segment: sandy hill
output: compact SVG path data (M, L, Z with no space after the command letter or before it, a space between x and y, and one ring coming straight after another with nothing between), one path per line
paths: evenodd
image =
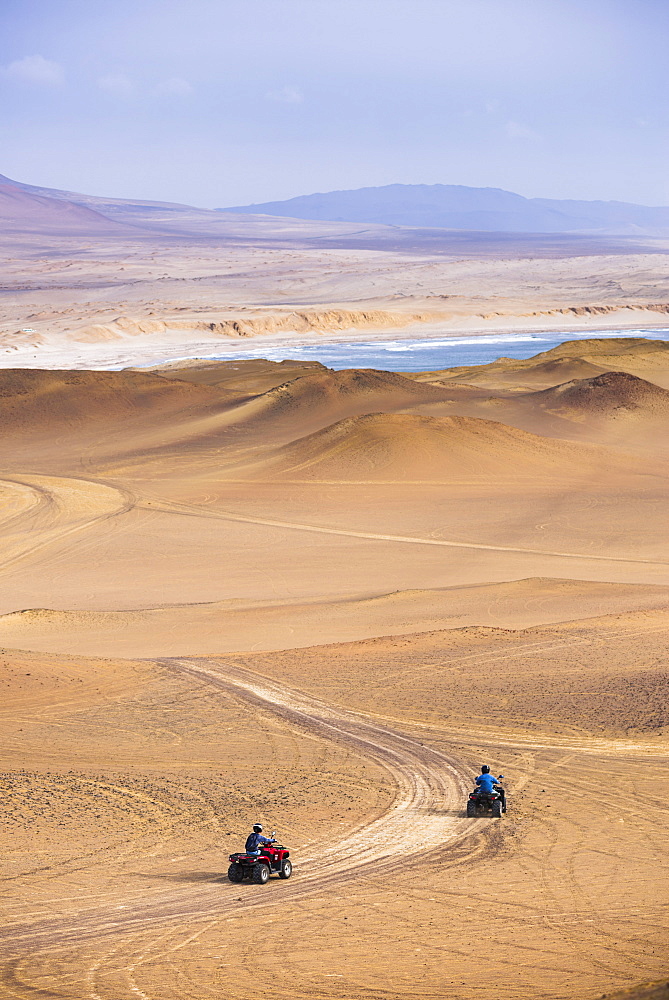
M501 358L491 364L475 366L463 366L438 372L424 372L409 376L423 383L427 382L452 387L459 386L476 387L481 394L494 388L495 393L549 388L572 379L588 378L604 373L607 369L580 358L562 358L530 364L534 359L518 362L512 359Z
M178 361L142 369L167 378L175 378L194 383L221 387L240 394L259 394L286 383L289 379L328 371L325 365L315 361L299 361L287 359L279 362L270 361L265 359L250 359L227 361L200 359L195 359L188 361Z
M557 386L523 393L500 390L477 397L470 392L458 399L455 394L447 401L410 407L411 412L437 417L458 414L464 416L491 419L534 433L567 440L610 446L629 452L641 449L646 453L653 452L658 457L667 457L667 439L665 431L669 417L669 391L627 372L606 372L591 378L573 379Z
M551 388L527 394L517 400L486 401L485 408L493 407L501 419L550 435L612 446L629 452L652 453L659 459L666 459L669 449L666 431L669 421L669 391L634 375L624 372L608 372L594 378L574 380Z
M136 372L71 371L20 369L0 369L0 419L3 429L0 445L0 455L23 468L47 468L70 467L73 457L77 463L85 452L88 458L149 451L196 434L200 424L214 419L238 399L223 390Z
M589 476L594 469L602 471L610 457L595 449L544 438L494 421L468 417L435 417L410 414L374 413L347 419L279 448L271 455L255 463L249 470L251 476L311 480L404 482L415 481L459 481L475 478L520 479L548 473L569 479Z
M399 374L363 369L333 371L320 366L316 369L296 367L300 363L291 363L283 372L281 366L265 362L258 366L253 361L248 369L239 362L240 371L225 374L219 379L215 368L201 370L208 384L194 384L178 378L167 383L211 393L218 402L207 416L203 411L202 419L171 425L165 422L162 438L148 445L155 453L162 449L166 455L179 453L188 457L188 463L204 461L203 454L209 452L218 464L227 464L226 452L236 464L240 461L238 449L247 451L243 461L256 460L254 449L281 446L321 430L348 418L370 413L391 412L416 404L438 401L452 394L451 388L420 384ZM255 395L250 387L269 383L272 387ZM158 384L168 380L157 374L153 376Z
M94 236L116 235L120 236L133 231L87 207L69 202L29 193L9 184L0 183L0 225L6 233L31 231L56 235L66 235L73 232Z
M592 378L578 379L547 389L532 394L531 398L536 404L574 419L594 418L595 420L608 419L635 418L644 420L666 419L669 415L669 391L626 372L608 372Z
M147 657L151 656L218 655L251 650L285 649L465 626L500 626L522 629L557 621L566 621L592 615L669 607L669 589L665 587L616 584L565 579L533 578L500 583L350 596L335 600L226 600L117 611L72 611L35 608L0 614L0 644L4 647L99 656Z
M392 411L421 402L438 401L447 394L437 386L421 384L402 375L369 369L325 370L314 374L308 374L277 386L258 396L239 409L238 419L249 427L266 432L268 438L290 440L303 437L306 433L321 429L346 418L371 413Z
M159 374L127 369L119 372L0 369L0 415L5 431L5 449L20 439L24 448L40 445L49 452L55 439L60 443L52 456L55 461L64 450L77 451L84 441L90 449L95 444L97 455L106 459L112 438L117 455L157 453L166 450L192 453L213 448L217 455L228 445L287 443L354 415L392 411L415 403L442 399L450 390L420 383L393 373L358 370L335 372L327 369L265 364L233 371L219 379L215 369L192 369L203 376L203 383ZM294 378L254 395L252 384L269 385L288 375ZM219 382L236 388L222 388Z
M505 368L500 364L494 371L494 378L498 387L512 389L535 388L548 388L569 380L594 377L605 372L606 368L594 364L581 358L560 358L521 368L511 367ZM471 382L484 384L491 379L488 366L482 366L480 375L473 373Z
M541 359L582 358L593 360L599 364L606 363L607 365L614 359L653 356L656 363L669 360L669 342L652 340L640 337L608 337L566 341L547 351L537 354L530 360L536 362Z
M282 676L297 687L355 710L372 710L381 714L401 713L412 719L446 718L463 732L469 725L489 726L496 734L509 731L509 706L513 706L514 725L530 730L623 736L631 732L669 735L669 705L666 698L669 675L664 657L658 653L666 647L667 606L516 630L504 627L472 626L397 636L380 636L364 641L245 656L236 660L267 676Z
M1 369L0 374L0 417L4 428L46 426L53 429L55 424L64 424L73 429L78 425L84 426L92 422L106 422L122 418L145 419L153 414L166 416L188 408L215 405L227 398L220 390L136 372L70 371L27 369Z
M581 358L565 358L561 357L556 359L542 362L533 366L525 372L525 376L535 380L545 381L548 387L568 380L588 378L601 374L605 369Z
M669 342L651 340L644 338L594 338L565 342L547 351L522 360L501 357L488 364L461 366L434 372L423 372L413 377L418 380L442 383L453 380L498 389L529 389L548 388L572 379L590 378L608 371L621 371L640 376L669 389Z
M548 351L538 354L529 360L533 363L552 363L558 361L571 361L586 362L606 371L621 371L636 375L669 389L669 341L657 341L639 337L640 338L595 338L578 341L567 341Z
M568 341L548 351L540 353L530 360L535 363L552 363L559 361L585 362L597 366L600 370L624 372L638 376L669 389L669 342L651 340L644 338L594 338L580 341Z

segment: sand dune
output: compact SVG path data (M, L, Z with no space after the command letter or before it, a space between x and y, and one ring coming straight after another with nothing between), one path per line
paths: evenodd
M410 377L375 371L335 372L297 362L182 362L153 371L0 371L2 473L0 496L0 683L2 846L8 888L0 924L0 990L14 997L48 993L68 1000L221 995L233 1000L372 997L482 998L592 997L664 975L667 949L664 804L669 794L666 641L669 624L668 466L655 442L666 438L666 351L638 344L565 345L548 357ZM285 838L297 860L293 880L261 887L227 882L227 857L258 819ZM474 771L484 761L507 775L510 809L501 821L465 820L462 807ZM250 947L249 922L263 930ZM481 964L481 940L495 945Z
M493 372L495 387L499 389L513 389L548 388L565 381L593 377L604 373L607 369L580 358L560 358L516 368L516 362L508 365L495 361L492 366L480 366L477 372L472 372L472 381L475 385L479 381L483 387L489 381ZM454 384L455 380L466 376L467 369L451 369L459 374L449 376L449 369L443 373L442 385ZM431 373L422 373L421 380L434 381Z
M543 359L582 358L609 366L618 359L649 361L660 370L669 364L669 342L660 340L656 341L640 337L609 338L594 338L577 341L566 341L554 348L534 356L534 360Z
M607 371L620 371L648 379L665 388L669 388L669 342L629 337L567 341L552 349L525 360L501 358L487 365L462 366L437 373L423 373L419 378L429 380L431 374L440 380L449 379L501 388L530 388L549 387L568 380L594 377Z
M601 473L617 461L611 454L539 436L493 421L459 416L439 418L409 414L373 414L347 419L285 446L247 467L249 476L330 481L430 482L501 478L505 481L523 480L547 474L570 480L592 476L597 469ZM241 466L230 472L242 474L247 466Z
M284 384L291 379L327 371L326 367L319 362L285 360L277 362L260 359L239 360L223 362L197 359L187 361L170 362L143 370L168 378L174 378L198 384L217 386L242 395L255 395Z
M555 438L604 445L632 453L639 448L663 458L667 453L666 423L669 418L669 392L658 385L624 371L609 371L590 377L575 379L543 389L526 392L519 391L519 383L536 384L532 368L512 373L517 384L516 390L502 389L473 392L468 384L463 384L460 397L454 392L449 399L439 403L421 404L407 409L412 412L435 416L458 415L494 419L524 430ZM559 362L554 374L563 373L566 369ZM484 381L498 376L485 375ZM440 383L448 387L448 379ZM571 361L564 364L571 369Z
M653 419L666 420L669 416L669 391L625 372L608 372L592 378L577 379L533 394L533 401L551 411L556 411L576 419L586 420L639 419Z
M379 411L388 412L419 402L442 399L443 394L437 386L421 385L402 375L368 369L351 369L340 371L326 371L315 374L307 374L279 385L259 395L238 410L238 424L262 433L265 440L290 440L304 436L305 432L315 431L346 418Z
M68 513L68 494L90 493L89 483L118 487L129 502L120 514L81 529L89 554L83 559L61 530L31 509L18 515L13 529L49 543L4 572L4 612L43 607L64 611L131 611L165 605L212 604L233 599L267 601L281 594L292 602L307 599L338 600L357 594L501 582L526 576L565 576L617 583L664 584L666 575L661 508L666 491L665 466L633 454L634 436L625 437L623 453L544 436L511 426L521 411L517 393L500 401L466 385L425 385L405 377L382 372L291 369L292 380L249 398L248 388L224 389L214 364L202 384L140 372L101 373L7 372L2 406L6 431L1 442L8 478L28 490L35 474L54 476L48 489L34 487L44 507ZM567 437L564 427L587 428L595 423L547 416L561 426L550 432L536 419L541 409L530 404L521 412L528 428ZM468 408L475 416L435 416L392 411L410 406ZM266 363L241 378L275 381L283 367ZM234 381L241 371L219 365Z
M235 457L240 447L253 448L275 441L290 441L349 416L378 410L391 411L415 402L441 398L450 392L435 386L421 385L398 374L368 370L333 371L316 366L263 364L244 366L207 366L193 378L183 379L179 368L171 376L128 370L121 372L44 372L29 370L0 370L0 412L10 433L41 444L47 451L54 437L75 451L85 438L90 453L91 438L98 442L99 457L111 458L110 437L117 433L116 456L137 453L139 463L149 452L192 454L214 450L218 460L226 465L226 452ZM104 439L99 436L101 425L107 433Z
M221 399L222 394L181 381L161 379L154 375L134 372L48 371L13 369L1 369L0 374L0 418L5 426L33 426L40 423L49 428L60 422L67 425L73 433L91 421L112 420L130 415L144 420L153 413L160 413L165 417L189 406L206 405Z
M193 422L197 426L234 404L238 396L223 390L136 372L84 372L0 369L0 417L3 427L0 454L27 468L68 468L85 453L89 462L92 454L118 455L141 448L162 447L172 438L184 437Z
M577 619L587 615L669 607L669 588L627 585L572 580L536 578L489 585L408 591L374 595L353 595L337 600L286 601L249 601L235 600L124 611L61 611L34 609L0 615L0 643L3 647L92 656L135 657L200 655L208 656L254 650L277 650L352 641L379 635L393 635L467 626L499 626L520 629L540 624Z
M465 732L468 725L490 730L503 744L506 728L533 733L537 744L542 734L591 736L669 736L669 707L665 699L669 676L664 658L655 656L665 646L669 623L669 610L666 606L523 629L468 627L392 637L379 637L350 644L314 647L308 650L259 653L236 657L236 663L264 675L277 678L327 701L335 701L353 710L373 711L382 717L452 727L454 732ZM660 742L657 749L664 755L667 744Z

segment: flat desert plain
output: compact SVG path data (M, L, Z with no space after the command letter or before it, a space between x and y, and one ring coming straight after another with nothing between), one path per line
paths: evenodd
M628 996L661 997L667 972L669 875L664 861L669 800L667 446L669 344L640 338L575 341L525 361L406 375L367 370L332 371L314 363L184 361L139 371L0 369L2 557L1 582L3 920L0 932L2 996L103 1000L239 998L595 998L649 982ZM254 820L277 832L296 862L291 881L232 884L226 877L229 853L240 848ZM510 810L499 820L465 818L466 794L482 761L506 775Z
M597 339L596 326L662 326L669 308L666 243L644 239L490 237L231 216L111 204L108 215L9 188L3 194L0 403L0 654L2 897L0 996L76 1000L346 1000L667 997L669 874L665 863L669 792L669 536L667 532L669 344L642 337ZM594 333L530 359L420 373L328 369L318 362L196 359L254 344L343 339L579 326ZM294 876L262 885L227 881L228 860L257 820L292 850ZM505 774L510 809L498 820L465 817L466 795L482 762Z

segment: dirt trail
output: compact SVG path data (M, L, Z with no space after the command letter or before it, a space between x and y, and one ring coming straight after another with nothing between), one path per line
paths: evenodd
M238 514L228 511L208 511L203 515L202 508L194 505L158 499L152 502L152 510L162 510L169 513L181 513L185 515L194 515L293 530L409 544L437 546L451 548L513 553L582 560L592 560L611 563L624 563L658 565L669 565L666 560L654 560L639 558L550 550L543 549L456 541L442 539L367 532L350 529L338 528Z
M259 683L256 676L239 668L227 666L224 674L216 662L178 659L164 662L174 664L179 670L207 680L229 693L239 695L263 708L269 707L288 722L297 724L314 734L350 745L391 772L398 788L391 812L353 832L338 844L331 844L328 859L323 862L319 857L318 869L301 878L320 878L323 873L348 872L354 868L397 855L415 854L417 844L443 844L452 842L471 829L471 823L461 818L462 806L468 786L469 770L454 760L437 751L353 712L327 706L322 702L269 680Z
M356 713L335 708L271 681L260 681L253 673L205 660L173 659L159 661L179 673L191 675L273 714L315 736L346 745L389 770L396 784L396 798L387 813L354 829L338 842L329 841L325 860L318 849L318 862L310 871L300 872L300 866L316 859L300 856L295 880L282 887L282 901L299 898L355 876L362 867L369 873L394 857L413 855L452 844L480 830L483 821L473 821L462 818L462 805L470 777L470 768L446 755ZM7 925L0 931L0 946L6 958L34 949L65 947L115 934L135 933L147 927L187 919L204 919L240 909L240 902L231 894L241 891L225 881L208 887L182 888L157 893L142 905L113 910L94 908L82 909L78 918ZM242 908L261 906L273 901L271 896L260 892L243 902Z
M128 511L133 506L134 498L127 490L94 480L26 474L0 480L0 487L19 491L24 504L3 524L3 539L0 554L0 573L5 572L21 560L98 522Z
M236 702L260 728L271 719L303 744L336 745L391 775L395 793L389 805L367 808L367 819L300 847L294 879L265 886L232 885L226 880L227 851L218 851L207 872L179 871L161 861L147 864L154 871L139 894L132 881L152 854L143 844L115 876L104 855L96 863L99 891L80 899L75 910L52 919L29 911L0 929L0 995L24 1000L38 995L105 1000L229 997L235 1000L258 1000L271 994L284 1000L378 996L390 970L394 996L413 996L405 984L426 978L420 996L462 998L473 966L481 997L497 997L501 978L508 977L511 1000L537 996L599 996L609 985L660 976L666 938L666 893L655 863L666 833L665 808L641 809L653 740L619 740L547 733L496 735L419 722L407 714L394 720L370 714L367 708L340 709L338 693L304 694L299 679L268 678L261 664L252 670L220 659L187 658L160 659L162 689L172 680L195 692L206 686L214 718ZM465 820L461 809L481 743L492 760L504 760L513 776L513 809L503 821ZM482 933L489 936L494 957L484 971L476 968L476 949ZM654 747L653 772L657 784L666 770L667 743ZM262 781L263 738L259 738L258 759L248 758L254 782ZM615 769L618 797L601 786L601 775ZM444 966L457 969L458 980L444 982ZM530 642L539 659L551 644ZM276 921L278 933L258 936ZM346 978L345 994L336 986ZM641 628L627 631L641 638Z

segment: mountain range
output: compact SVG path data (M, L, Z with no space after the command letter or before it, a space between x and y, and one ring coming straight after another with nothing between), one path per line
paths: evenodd
M530 239L546 234L583 237L669 237L669 207L652 207L619 202L531 199L500 189L445 185L392 185L308 195L282 201L210 210L177 203L102 197L23 183L0 174L0 228L6 232L86 232L120 236L138 232L251 238L320 237L359 238L363 234L349 227L359 224L375 229L365 234L385 242L420 237L421 242L444 237L461 240L468 233L524 234Z
M252 239L273 240L324 237L328 238L350 234L351 224L273 218L266 215L231 214L177 203L98 196L28 184L0 174L0 233L11 234L88 235L92 237L175 236L191 238ZM396 231L385 227L369 227L376 232L395 237Z
M443 228L472 231L544 233L576 233L610 235L669 235L669 207L652 207L614 201L588 201L529 198L498 188L479 188L456 185L393 185L306 195L287 200L217 209L222 212L260 214L310 220L370 223L407 227Z

